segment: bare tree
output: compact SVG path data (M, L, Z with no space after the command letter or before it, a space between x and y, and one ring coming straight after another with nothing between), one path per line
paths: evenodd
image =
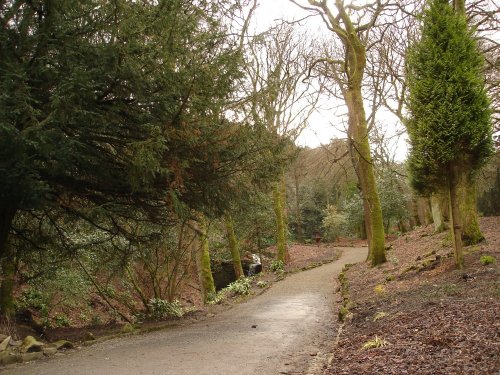
M295 140L306 125L310 116L316 108L319 96L318 91L311 82L303 82L312 53L304 35L297 32L293 25L286 23L280 23L265 32L250 38L245 55L246 61L245 65L246 75L244 84L242 88L243 93L242 110L247 120L264 126L275 134L277 138ZM277 226L277 238L278 260L285 261L286 255L286 242L287 220L285 212L286 202L286 189L284 167L278 181L273 190L273 197Z
M369 142L369 130L362 93L363 78L366 66L366 54L370 33L386 4L379 0L366 5L346 4L341 0L336 0L331 6L324 0L308 0L309 6L300 5L297 0L290 0L305 10L319 14L334 37L332 44L338 48L331 48L336 53L317 60L311 69L321 66L321 70L334 80L348 108L348 127L347 132L349 141L350 153L358 178L359 186L362 193L366 225L369 244L369 258L373 266L385 262L385 247L384 230L381 207L376 185Z

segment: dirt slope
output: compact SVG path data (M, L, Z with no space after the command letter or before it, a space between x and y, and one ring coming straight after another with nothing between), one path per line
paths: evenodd
M466 266L464 270L455 270L448 232L434 235L431 227L421 228L395 241L389 254L389 263L376 268L369 268L365 263L354 266L347 272L353 317L346 325L338 345L333 349L333 360L326 374L447 374L500 374L500 218L484 218L480 224L488 241L466 248ZM364 344L376 337L382 347L365 350L361 349ZM486 255L494 257L497 262L484 266L479 260Z

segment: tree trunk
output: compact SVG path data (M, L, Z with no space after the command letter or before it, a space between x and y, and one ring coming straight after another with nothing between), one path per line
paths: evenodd
M204 303L208 302L211 294L215 293L215 287L213 277L211 271L209 247L207 232L207 226L204 218L199 214L199 224L195 222L192 222L197 240L193 240L194 251L198 253L196 258L202 296Z
M453 0L453 6L456 12L460 14L465 15L465 0Z
M237 240L235 235L233 221L232 217L227 213L224 218L225 220L226 231L230 250L234 269L236 278L244 277L244 274L241 262L240 252L238 246Z
M446 228L444 221L443 215L442 202L442 198L441 193L433 193L430 198L431 204L431 209L432 215L435 231L437 233L443 232Z
M8 252L8 247L7 242L8 238L11 228L12 222L17 211L13 206L8 205L4 205L0 210L0 261L7 256Z
M460 212L458 200L459 200L459 197L457 189L458 181L460 180L459 176L460 172L458 167L454 166L455 167L450 168L449 189L450 220L451 232L455 250L455 261L457 269L462 269L464 265L463 251L462 246L462 232Z
M369 135L361 90L364 71L366 63L366 54L365 47L355 32L353 31L347 34L348 41L344 41L347 51L347 73L349 81L346 89L342 90L348 109L348 129L351 157L354 162L364 202L364 211L369 247L369 258L373 266L386 262L384 227L381 206L377 190L369 144Z
M15 263L13 257L9 254L3 258L1 262L2 272L2 279L0 289L0 306L1 312L3 317L10 319L15 315L15 308L13 292L14 291L15 271Z
M286 261L286 245L285 228L283 210L280 191L280 185L279 183L274 186L273 192L273 201L276 220L276 228L277 232L276 237L277 259L285 263Z
M299 180L297 175L296 173L294 177L295 193L295 209L296 213L297 237L297 241L302 243L304 240L303 230L302 225L302 221L300 205L299 188Z
M13 258L13 254L9 251L8 238L10 232L13 219L17 210L11 206L6 205L0 211L0 262L2 269L2 279L0 289L0 311L7 320L14 316L15 312L14 299L13 294L15 271L15 266Z
M474 180L466 176L462 176L458 184L459 207L462 219L462 240L466 246L476 244L485 239L479 227L477 209L476 185Z
M351 147L351 156L355 163L363 199L364 211L366 228L368 236L369 250L369 258L373 266L386 262L385 249L384 227L381 207L373 171L373 167L368 140L368 131L362 99L361 90L361 84L355 87L350 87L345 96L349 114L349 132ZM363 50L363 62L364 60L364 48Z
M420 223L423 225L427 226L431 224L433 219L432 215L430 199L426 197L418 197L417 200L417 209Z

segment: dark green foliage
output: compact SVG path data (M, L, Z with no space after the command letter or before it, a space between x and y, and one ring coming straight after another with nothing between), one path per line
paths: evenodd
M268 161L282 146L265 128L228 121L224 112L239 77L242 63L239 41L228 32L230 21L225 17L239 7L239 2L226 0L213 3L187 0L138 2L123 0L104 2L94 0L70 1L66 0L2 2L0 11L0 259L15 256L32 264L20 264L30 274L47 268L34 265L49 250L76 256L79 250L106 243L111 253L118 253L113 262L123 265L134 244L160 236L160 227L187 216L194 210L218 216L229 206L229 198L244 196L247 192L242 186L261 182L274 165ZM82 228L89 241L75 241L76 228ZM247 172L245 184L234 177ZM35 250L36 257L22 255Z
M141 220L166 221L165 209L184 215L187 207L220 212L226 204L225 195L236 192L230 176L244 169L257 170L255 159L272 141L265 130L229 123L222 113L239 71L240 55L236 43L227 38L217 6L211 7L189 1L134 2L119 1L104 4L90 0L76 2L57 0L48 2L11 1L1 9L0 61L0 258L4 252L4 242L14 216L22 211L32 214L36 210L39 216L49 216L46 210L50 207L56 217L71 214L100 226L113 233L127 232L124 221Z
M433 0L423 16L423 25L421 38L410 50L408 62L409 70L408 80L410 93L409 106L411 117L407 125L412 147L409 162L412 186L420 192L433 191L447 182L446 176L453 165L469 171L474 171L481 167L492 151L490 112L488 108L489 104L485 89L483 71L484 64L472 31L468 29L466 20L464 16L456 14L446 0Z

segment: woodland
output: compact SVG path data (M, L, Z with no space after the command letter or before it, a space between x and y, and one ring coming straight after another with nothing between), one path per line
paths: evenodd
M249 294L250 283L266 283L249 278L255 269L285 277L293 243L312 249L320 243L343 244L367 242L366 269L379 270L391 263L391 244L425 231L448 239L453 269L465 270L472 262L467 249L489 242L479 221L500 215L500 4L495 0L406 0L402 1L290 0L288 5L302 12L301 20L279 20L257 32L258 0L5 0L0 3L0 333L10 340L20 340L28 333L42 339L58 328L134 327L145 322L178 319L206 305L218 304L229 296ZM313 113L328 110L329 122L340 134L317 147L297 146L297 139L306 128L314 129ZM324 31L316 37L305 25L313 18ZM229 267L230 279L220 284L215 273ZM500 260L493 248L488 265ZM401 245L405 256L413 259L412 250ZM487 233L499 232L494 220ZM364 284L354 276L354 290ZM408 151L405 159L400 158L402 148Z

